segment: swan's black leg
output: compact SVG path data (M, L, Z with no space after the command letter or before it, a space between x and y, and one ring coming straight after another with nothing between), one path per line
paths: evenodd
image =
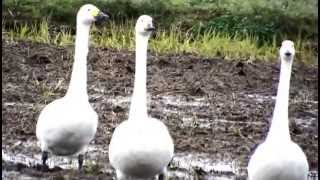
M41 156L42 162L42 169L41 167L42 171L46 171L44 172L48 171L49 167L47 166L46 162L48 158L48 154L50 154L46 151L42 151L42 158Z
M162 172L158 175L158 180L166 180L167 170L165 167Z
M84 155L83 154L79 154L78 157L78 161L79 165L78 169L79 167L79 170L81 170L83 165Z
M165 180L165 175L162 173L160 173L158 177L158 180Z
M42 164L43 166L47 166L46 163L46 162L48 158L48 152L47 151L43 151L42 154Z

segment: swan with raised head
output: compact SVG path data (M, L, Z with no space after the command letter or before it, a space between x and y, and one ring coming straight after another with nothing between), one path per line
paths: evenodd
M307 180L308 172L308 164L306 156L299 146L291 140L289 129L288 109L289 91L291 72L292 65L295 53L294 44L292 41L286 40L282 42L280 50L281 68L275 107L270 128L266 140L258 146L254 153L251 157L247 168L249 180Z
M39 116L36 127L36 135L42 151L42 162L45 167L48 156L48 152L59 156L65 156L78 155L79 170L82 168L84 154L89 143L93 139L96 132L98 121L98 116L97 114L89 103L87 91L87 59L90 27L93 22L108 16L102 12L95 6L87 3L80 8L77 14L76 30L75 51L73 68L69 87L65 96L50 103L44 107Z
M148 116L147 109L147 91L146 87L147 73L146 66L148 41L152 31L155 30L152 18L146 15L143 15L138 18L135 28L136 48L136 58L135 73L134 88L130 106L129 119L123 122L114 130L109 146L109 160L112 166L116 169L117 179L122 180L145 179L149 179L158 175L158 179L164 179L166 174L166 168L173 157L174 149L173 141L165 124L158 120Z

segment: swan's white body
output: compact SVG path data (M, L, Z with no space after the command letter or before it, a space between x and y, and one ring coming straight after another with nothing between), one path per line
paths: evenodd
M89 103L83 100L72 99L67 97L63 97L52 102L45 107L42 111L39 117L36 130L36 134L41 146L42 151L47 151L52 153L56 155L66 156L71 155L76 155L79 153L85 153L86 147L93 138L96 132L98 122L98 118L97 114L93 109Z
M145 29L152 27L152 18L144 15L139 18L136 25L136 65L134 89L130 108L129 119L121 123L114 131L109 146L109 159L111 164L116 170L118 179L149 179L161 173L165 172L167 166L173 157L174 149L173 141L165 124L158 120L148 116L147 111L146 77L147 46L150 33Z
M140 122L130 121L132 120L125 121L118 126L114 132L109 147L109 157L111 165L118 171L116 175L120 174L121 179L128 179L151 178L163 171L171 160L173 156L173 142L165 125L157 119L149 118L145 117L145 119Z
M249 180L307 180L308 170L308 163L305 154L299 146L291 140L289 130L288 107L289 89L290 83L291 69L295 51L294 50L293 41L284 41L280 50L281 66L280 77L275 108L270 129L267 138L263 143L259 145L250 159L248 166L248 174Z
M40 113L36 127L36 134L43 152L50 152L56 155L67 156L80 154L84 153L89 142L93 139L96 132L98 121L98 116L88 101L87 86L87 62L88 46L90 25L95 19L100 11L95 6L91 5L84 5L79 9L77 16L77 23L75 47L75 53L73 69L70 84L66 95L62 98L56 100L48 104Z

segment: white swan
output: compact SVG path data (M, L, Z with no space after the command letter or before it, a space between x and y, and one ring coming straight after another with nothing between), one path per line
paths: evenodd
M45 167L49 152L50 152L56 155L65 156L78 155L79 169L81 169L83 161L83 155L89 142L92 140L96 132L98 122L98 118L97 114L89 103L87 91L87 58L88 50L89 32L92 22L107 16L96 7L90 4L86 4L80 8L77 14L77 20L74 63L69 87L65 96L50 103L40 113L36 127L36 135L39 141L42 152L42 162Z
M109 160L112 166L116 169L117 179L121 180L126 179L149 179L159 174L158 178L163 179L165 175L167 166L173 157L174 149L173 141L165 124L158 120L148 116L147 111L147 100L146 77L147 73L146 69L147 51L148 40L154 28L151 16L143 15L138 18L135 28L136 40L136 54L135 77L133 93L128 120L121 123L114 131L109 146Z
M271 125L269 132L265 141L257 147L248 164L248 174L249 180L307 180L308 170L309 169L307 159L301 148L295 143L291 139L289 131L288 106L289 92L291 69L295 53L294 45L293 41L285 40L282 44L280 51L281 64L280 79L278 87L276 102Z

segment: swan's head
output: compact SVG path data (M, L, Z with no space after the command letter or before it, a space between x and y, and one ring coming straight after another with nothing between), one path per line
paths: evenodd
M87 25L91 25L92 23L96 21L100 21L101 20L109 17L110 16L106 14L101 11L95 6L91 4L84 4L79 10L77 14L77 23L82 23Z
M141 15L138 19L136 23L135 29L137 34L140 34L144 36L150 36L153 31L155 31L155 28L153 24L153 20L152 17L151 17L147 15Z
M294 44L293 42L289 40L285 40L284 42L283 40L280 50L280 58L283 60L289 61L293 60L294 54L295 56L295 51Z

